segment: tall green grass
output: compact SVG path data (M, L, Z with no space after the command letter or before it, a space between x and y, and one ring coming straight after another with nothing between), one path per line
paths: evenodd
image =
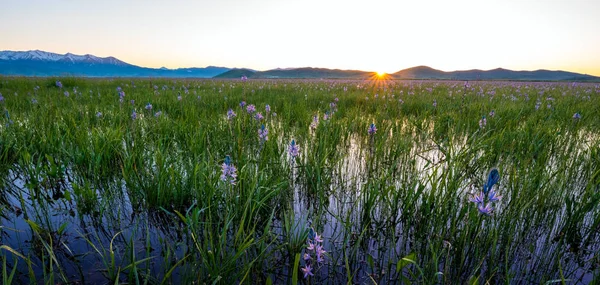
M0 151L2 242L3 281L11 283L80 281L94 283L222 283L408 283L588 283L598 279L600 240L600 170L599 166L600 86L556 83L373 81L268 81L146 79L0 78L1 108L9 113L0 119ZM489 168L498 167L502 178L495 189L502 197L491 216L482 215L468 197L481 191ZM307 264L303 259L310 227L325 237L326 261L305 280L299 269ZM228 155L238 172L235 185L220 180L221 166ZM292 138L300 147L300 155L292 160L287 151ZM259 121L245 109L250 103L265 117ZM257 133L264 123L270 138L261 144ZM376 124L377 133L367 134L370 123ZM225 116L230 108L238 115L230 120ZM117 86L126 94L120 103ZM313 129L310 125L315 115L320 119ZM56 87L55 80L61 80L63 88ZM479 126L484 115L487 124Z

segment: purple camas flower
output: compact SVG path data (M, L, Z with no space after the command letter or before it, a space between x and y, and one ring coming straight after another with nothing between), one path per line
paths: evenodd
M315 242L320 243L324 242L323 241L322 236L317 233L315 233L315 237L314 238Z
M323 263L325 260L325 254L327 253L324 249L322 244L323 240L321 236L313 230L312 226L309 230L308 236L307 245L303 258L305 262L305 267L312 271L312 267L315 261L319 264Z
M4 98L0 92L0 102L4 102L5 99Z
M33 98L32 97L31 103L33 104L37 104L38 103L37 99Z
M484 128L486 126L487 122L485 115L484 117L483 115L482 119L479 120L479 126L480 128Z
M330 113L328 112L326 112L323 117L324 121L325 119L326 121L330 119Z
M138 119L137 118L137 114L135 110L134 109L131 115L132 120Z
M288 152L291 157L294 158L298 156L299 154L299 147L296 143L295 140L292 140L288 148Z
M236 182L237 174L237 170L235 166L231 163L231 159L229 155L227 155L223 164L222 165L222 173L220 177L220 180L235 186Z
M123 91L119 91L118 93L121 98L124 98L125 96L125 92Z
M316 130L317 126L318 128L319 119L318 115L314 115L313 117L313 121L311 122L310 127L312 130Z
M135 104L135 100L130 100L130 104L133 105Z
M576 120L581 119L581 115L579 113L575 113L573 116L573 119L578 119ZM0 96L1 98L1 93Z
M182 100L182 96L180 94L177 98L178 101L181 101Z
M262 120L263 118L264 120L264 116L259 112L255 114L255 119L258 121Z
M484 205L483 204L479 204L478 209L479 212L484 215L489 216L492 214L493 209L489 203Z
M495 112L493 109L491 112L490 110L489 116L493 118L495 116Z
M160 117L162 115L162 111L159 111L155 113L154 116L156 117Z
M65 97L69 97L69 92L67 91L65 91L64 94Z
M374 135L376 133L377 129L374 123L372 123L368 129L368 134L370 135Z
M433 107L437 107L437 100L434 99L433 103Z
M255 105L251 104L247 106L246 109L249 114L251 114L255 112L256 110L256 109Z
M268 129L265 128L264 124L260 127L262 128L258 130L258 134L259 138L261 144L268 140Z
M267 114L269 114L271 110L270 104L269 106L268 104L265 106L265 110Z
M310 265L311 264L307 264L306 266L301 268L302 271L304 275L305 280L308 276L313 276L314 274L312 273L312 269Z
M503 196L497 195L497 194L494 190L490 190L488 193L488 200L491 202L495 202L499 201L502 197Z
M232 120L235 116L236 118L236 116L235 112L231 109L229 109L227 113L227 118L228 120Z
M246 102L245 101L241 101L239 105L241 105L239 106L243 108L246 104Z
M472 195L469 199L469 201L478 204L483 204L484 202L485 196L483 192L479 193L481 194L476 195Z
M96 115L97 118L101 118L102 117L102 113L101 112L97 112Z
M247 76L243 75L242 74L241 79L243 82L247 81L248 77L247 79Z
M492 203L498 202L502 198L497 193L497 192L493 190L493 186L499 181L500 177L498 170L494 168L489 172L487 180L485 184L484 184L482 192L477 195L472 195L469 199L469 201L475 203L479 212L484 215L489 216L493 213Z
M145 105L145 109L150 111L151 109L152 111L152 105L150 103L147 103L146 107Z
M62 88L63 86L61 82L60 81L56 81L55 84L58 88Z
M323 246L321 245L317 245L315 248L317 262L320 263L324 262L324 255L326 252L323 248Z

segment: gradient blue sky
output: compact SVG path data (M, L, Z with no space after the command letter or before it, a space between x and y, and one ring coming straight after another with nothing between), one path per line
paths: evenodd
M114 56L129 63L151 67L201 67L209 65L232 67L246 67L262 70L280 67L302 67L306 66L391 72L418 65L427 65L441 70L490 69L501 67L520 70L557 69L600 75L600 0L594 0L516 0L492 1L448 0L403 1L302 0L140 1L13 0L0 0L0 50L28 50L37 49L59 53L92 54L100 56Z

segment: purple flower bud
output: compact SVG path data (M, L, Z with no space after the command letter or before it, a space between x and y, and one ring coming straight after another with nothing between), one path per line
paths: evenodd
M288 148L288 152L291 157L294 158L298 156L299 154L299 147L296 143L295 140L292 140Z
M236 116L235 112L231 109L229 109L227 113L227 118L228 120L232 120L235 116L236 118Z
M369 128L368 130L368 134L370 135L374 135L376 133L377 129L374 123L372 123Z

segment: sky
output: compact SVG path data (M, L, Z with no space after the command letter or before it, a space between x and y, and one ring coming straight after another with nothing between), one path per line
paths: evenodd
M499 67L516 70L534 70L538 69L565 70L600 76L600 1L596 0L420 0L361 0L228 0L166 1L142 0L102 1L58 0L0 0L0 50L41 50L58 53L91 54L104 57L113 56L129 63L147 67L202 67L211 65L266 70L275 68L312 67L365 70L391 73L414 66L425 65L445 71L475 69L489 70Z

